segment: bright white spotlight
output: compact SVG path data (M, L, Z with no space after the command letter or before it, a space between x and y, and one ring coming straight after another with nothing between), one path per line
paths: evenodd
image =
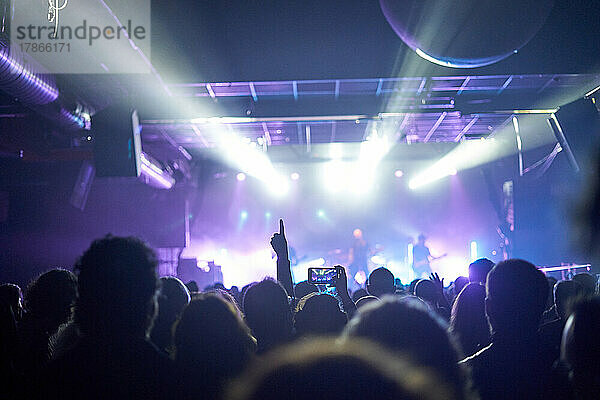
M332 161L327 163L323 166L324 170L322 175L323 177L323 183L325 187L328 191L332 193L336 193L340 192L347 187L349 178L348 173L349 169L349 163L344 163L340 161Z
M246 174L242 172L239 172L236 176L237 181L241 181L240 182L245 180L246 178Z
M325 218L325 211L321 209L320 209L318 210L317 211L317 216L320 218Z
M457 170L453 170L448 168L433 168L428 170L414 178L409 181L409 189L415 190L431 183L437 181L450 175L454 172L455 175Z
M296 172L293 172L290 176L290 178L294 181L295 181L299 180L300 176L300 174Z
M471 241L470 244L470 255L471 261L475 261L478 257L478 253L477 242L475 241Z
M404 173L402 170L396 170L394 173L395 177L398 178L399 178L403 177Z
M242 220L246 220L248 217L248 212L246 210L242 210L240 213L240 219Z
M282 197L288 194L290 189L290 183L287 177L281 175L275 172L270 178L262 180L268 192L272 195L276 197Z
M449 175L453 176L457 175L457 171L458 173L457 169L453 168L448 171Z

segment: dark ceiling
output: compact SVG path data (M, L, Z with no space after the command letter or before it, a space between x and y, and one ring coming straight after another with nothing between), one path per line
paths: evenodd
M233 125L236 131L254 141L261 137L270 144L305 144L307 126L315 143L361 141L370 121L393 120L401 129L397 140L416 141L452 141L482 137L508 121L516 108L555 107L582 95L600 82L600 1L558 0L541 30L517 53L498 63L476 69L455 69L435 65L417 56L396 34L385 19L378 0L233 1L199 1L179 0L174 2L152 1L152 62L158 75L57 75L61 97L95 112L125 97L135 104L144 122L143 144L155 148L181 145L191 150L212 145L201 134L202 126L188 123L191 118L210 116L254 117L258 120ZM0 147L12 152L42 137L47 148L79 146L88 133L66 132L62 141L49 119L37 125L31 140L18 140L0 135ZM3 119L37 119L36 114L9 97L0 98ZM506 1L506 7L519 7L520 1ZM19 123L3 124L17 131ZM357 124L352 115L362 115ZM324 117L307 121L306 116Z
M245 0L199 1L180 0L175 2L152 1L152 61L169 82L203 82L310 79L332 79L390 77L397 73L394 67L397 60L415 62L415 76L463 75L474 72L435 66L419 57L403 43L386 21L377 0L357 0L249 1ZM516 54L496 64L476 69L477 75L548 73L589 73L600 67L599 45L600 41L600 2L587 0L557 0L544 26L530 42ZM506 7L520 8L520 1L505 1ZM441 25L438 31L442 35L445 29Z

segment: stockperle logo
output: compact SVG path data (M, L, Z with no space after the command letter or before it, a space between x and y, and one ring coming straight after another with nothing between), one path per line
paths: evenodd
M10 36L11 50L15 59L23 60L31 72L51 73L55 74L66 73L151 73L150 56L150 0L19 0L14 3L14 16L12 20Z

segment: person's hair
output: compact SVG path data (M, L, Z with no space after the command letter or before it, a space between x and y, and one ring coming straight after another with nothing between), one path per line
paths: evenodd
M173 325L183 310L190 302L190 295L188 290L184 284L177 277L160 277L160 288L158 294L158 313L153 325L150 336L154 344L161 349L167 351L172 344L172 329Z
M596 280L592 274L586 272L582 272L574 275L572 280L580 284L583 288L585 295L593 295L596 291Z
M16 314L20 312L22 296L22 292L20 287L15 284L8 283L0 285L0 305L3 305L9 308L16 318L19 318Z
M175 277L171 276L166 276L159 279L160 283L159 295L158 299L165 301L165 306L172 310L176 314L180 313L189 303L191 299L189 291L182 281Z
M156 270L158 262L154 250L137 237L119 237L108 235L103 238L95 240L77 262L79 295L74 314L75 320L84 335L108 334L113 335L145 335L153 319L156 307L155 302L155 295L158 285Z
M408 292L409 295L414 295L415 293L415 287L417 283L421 280L420 278L416 278L409 283Z
M369 295L369 294L366 289L362 288L360 288L358 289L352 293L352 299L355 303L361 298Z
M271 278L267 278L259 282L250 285L244 294L242 302L245 321L251 330L258 343L258 350L261 352L283 343L291 339L293 332L293 318L288 299L287 293L281 284Z
M300 282L295 285L294 290L295 298L300 299L311 293L316 293L320 292L316 285L305 280Z
M196 282L197 281L192 280L186 283L185 284L185 285L190 293L195 293L199 292L199 288Z
M310 293L301 299L296 307L296 311L294 316L296 332L299 336L314 335L335 335L340 333L344 327L347 321L347 317L345 313L341 311L338 300L334 297L325 293Z
M556 308L556 312L561 319L567 318L567 312L570 306L570 303L580 296L584 294L584 289L577 281L559 281L554 285L553 292L554 304Z
M452 308L449 331L454 334L460 345L465 356L469 356L475 353L478 348L489 344L490 336L490 330L485 312L485 300L486 294L485 287L477 283L471 283L464 287L457 297Z
M394 355L370 342L354 339L339 343L332 339L320 339L295 344L276 351L247 371L231 388L225 399L230 400L248 400L279 399L312 400L325 397L331 400L363 400L373 398L414 400L419 399L426 400L457 399L461 398L451 391L446 384L428 370L399 355Z
M232 305L217 294L208 293L198 295L186 308L176 326L174 337L175 349L175 359L179 366L190 376L194 376L203 384L198 384L198 388L217 390L227 380L239 374L250 360L255 350L256 344L248 329Z
M466 286L470 283L469 278L463 276L459 276L454 280L453 285L453 289L454 295L455 297L459 295L459 294L464 288ZM485 281L481 283L485 284Z
M39 276L29 284L25 294L24 303L25 308L30 315L37 319L43 319L49 322L52 330L56 330L60 324L67 322L71 315L73 305L77 297L77 278L72 272L62 269L55 269L44 273Z
M498 264L488 273L486 288L487 293L486 304L486 310L493 332L501 331L505 334L518 336L531 334L537 331L538 325L545 308L548 286L546 276L532 264L524 260L518 259L509 259Z
M395 292L394 277L391 271L384 267L379 267L371 272L368 278L367 290L369 294L378 297L382 296L386 294L392 294Z
M490 272L495 265L494 262L486 258L481 258L474 261L470 264L468 268L469 274L469 281L474 283L478 283L485 284L488 273Z
M349 323L344 332L344 337L369 339L392 350L405 354L422 366L431 369L445 380L453 389L454 393L466 396L467 390L467 381L463 367L458 365L459 357L458 349L447 330L447 324L431 311L419 300L389 296L376 303L370 304L362 308Z
M582 297L572 305L570 309L571 313L566 325L562 345L562 358L567 361L573 372L573 379L577 398L586 399L592 399L597 398L600 387L600 353L600 346L597 339L598 328L600 324L600 296Z
M373 302L378 302L379 300L380 299L374 296L369 295L367 296L362 297L356 301L356 305L357 309L361 309L367 305Z
M429 303L432 303L436 301L438 295L437 293L437 289L435 285L431 280L427 279L422 279L417 282L414 290L416 296Z

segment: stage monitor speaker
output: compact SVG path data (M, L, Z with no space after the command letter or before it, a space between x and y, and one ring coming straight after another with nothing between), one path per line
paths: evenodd
M101 177L136 177L140 175L140 163L141 145L139 121L137 111L131 107L120 105L116 105L102 111L92 117L92 127L94 135L94 153L96 176Z
M570 164L576 172L587 169L591 161L592 152L598 144L600 136L600 116L596 107L590 99L583 98L560 107L558 111L548 120L557 140L560 144L567 157Z

